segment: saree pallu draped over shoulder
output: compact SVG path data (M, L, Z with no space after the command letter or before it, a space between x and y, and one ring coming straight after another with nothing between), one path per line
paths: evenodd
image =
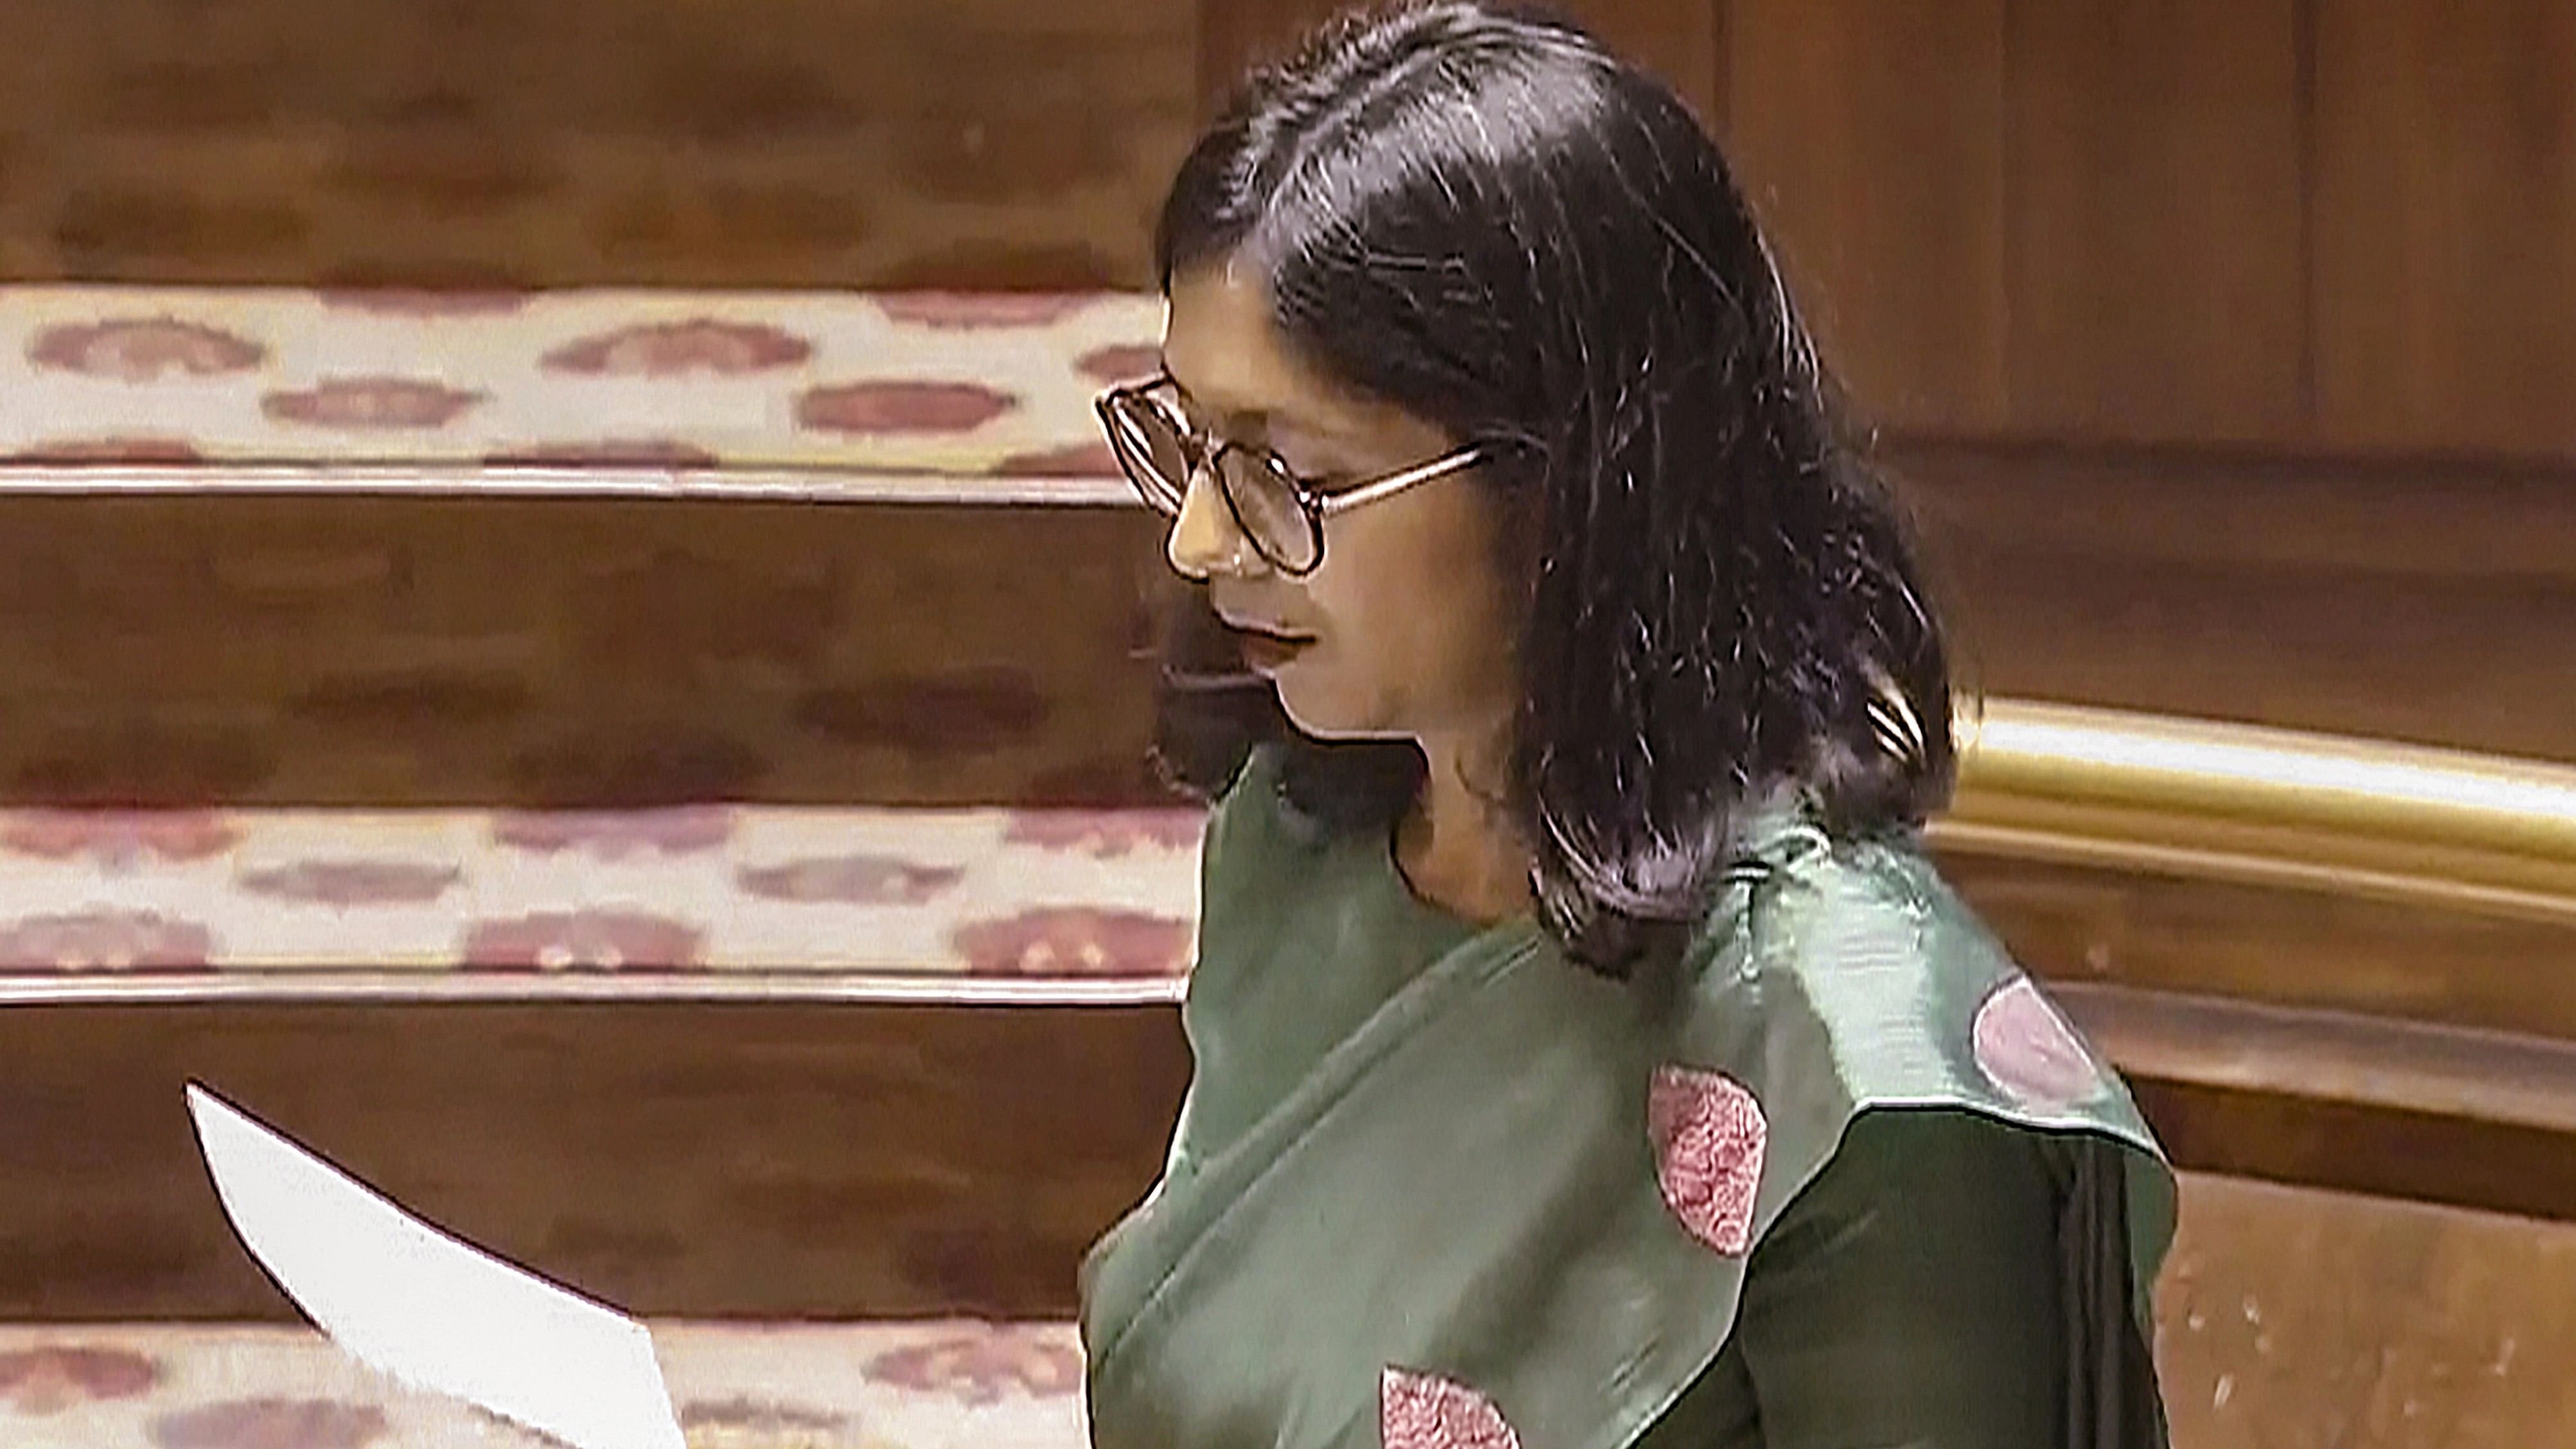
M1315 836L1277 798L1277 756L1258 749L1211 819L1203 863L1201 953L1184 1014L1198 1065L1162 1180L1084 1263L1088 1407L1096 1449L1627 1449L1640 1443L1730 1339L1752 1250L1834 1157L1856 1117L1879 1108L1945 1107L2086 1142L2053 1245L2066 1282L2065 1418L2068 1449L2142 1449L2164 1436L2143 1347L2149 1288L2172 1235L2173 1182L2133 1101L1917 852L1901 844L1832 843L1785 805L1756 816L1726 892L1674 974L1622 984L1572 966L1526 917L1479 931L1411 898L1382 840Z

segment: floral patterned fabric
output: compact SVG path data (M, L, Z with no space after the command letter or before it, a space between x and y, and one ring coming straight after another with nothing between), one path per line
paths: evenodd
M632 812L0 811L0 988L10 981L234 972L934 972L993 976L1172 977L1185 971L1192 951L1202 814L1189 809L976 811L706 807Z
M452 474L457 467L813 472L818 491L904 489L943 477L1076 500L1124 501L1126 494L1089 409L1098 389L1154 369L1160 302L1138 295L727 293L592 291L485 295L59 286L0 287L0 470L56 476L102 465L209 468L211 485L229 465L382 465Z
M264 1326L0 1326L0 1443L15 1449L539 1449L548 1441L451 1399L408 1391L357 1363L309 1329ZM656 1346L691 1449L1080 1449L1080 1352L1071 1327L954 1321L899 1324L789 1325L656 1324Z

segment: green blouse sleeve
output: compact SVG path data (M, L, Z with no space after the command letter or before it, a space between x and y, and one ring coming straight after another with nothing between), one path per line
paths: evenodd
M2066 1188L2058 1138L1956 1109L1882 1109L1857 1117L1829 1166L1786 1212L1749 1261L1740 1317L1728 1352L1710 1372L1750 1389L1751 1415L1696 1394L1675 1407L1756 1420L1763 1449L1835 1449L1903 1445L1913 1449L2011 1449L2061 1442L2066 1356L2057 1218ZM1657 1447L1729 1443L1686 1432L1654 1436Z

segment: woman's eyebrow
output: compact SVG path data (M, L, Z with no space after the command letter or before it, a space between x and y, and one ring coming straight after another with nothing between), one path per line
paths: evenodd
M1301 410L1286 410L1269 406L1212 410L1166 369L1165 374L1179 398L1184 416L1203 429L1213 422L1230 429L1247 429L1265 434L1274 427L1282 427L1321 442L1349 442L1357 436L1354 430L1338 421Z
M1175 378L1172 385L1180 401L1183 414L1195 424L1206 427L1211 421L1228 426L1256 425L1266 429L1273 417L1272 411L1265 408L1211 410Z

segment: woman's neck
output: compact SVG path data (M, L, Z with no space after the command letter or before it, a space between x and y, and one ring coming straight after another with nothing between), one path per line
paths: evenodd
M1533 857L1498 798L1502 779L1500 751L1490 744L1479 748L1426 739L1422 743L1429 766L1422 791L1397 828L1395 859L1413 893L1423 902L1478 924L1491 924L1529 912L1535 904L1529 880Z

